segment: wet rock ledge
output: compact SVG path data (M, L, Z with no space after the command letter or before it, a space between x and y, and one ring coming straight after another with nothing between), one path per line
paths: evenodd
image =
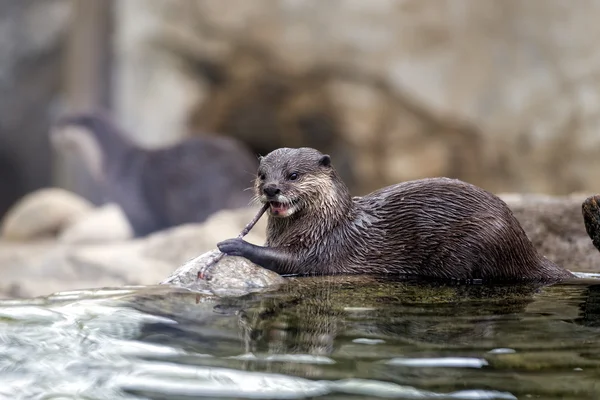
M216 254L215 245L218 241L236 236L257 212L255 207L217 212L202 224L187 224L142 238L134 239L130 228L121 210L113 204L96 207L69 192L55 188L40 190L25 197L7 214L0 226L0 270L3 278L0 282L0 298L32 297L59 291L96 287L168 283L185 286L195 285L195 277L198 267ZM534 195L501 194L511 208L534 244L544 255L568 269L581 272L600 272L600 253L595 249L585 231L581 211L581 203L589 194L576 194L558 197ZM225 257L214 270L210 286L214 292L222 289L252 291L264 286L281 282L281 277L236 257ZM245 239L259 245L264 242L266 218L262 218Z

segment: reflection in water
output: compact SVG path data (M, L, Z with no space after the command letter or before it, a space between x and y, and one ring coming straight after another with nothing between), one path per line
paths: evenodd
M0 399L58 398L121 399L248 398L421 398L510 399L534 396L565 398L588 398L597 394L600 365L600 286L597 281L548 286L517 286L445 285L428 282L399 281L364 276L290 279L289 283L276 291L224 298L204 294L198 304L194 292L166 287L156 287L64 293L46 298L0 302Z

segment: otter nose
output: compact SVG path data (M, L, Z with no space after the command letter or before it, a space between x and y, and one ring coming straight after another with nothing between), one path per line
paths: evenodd
M275 185L271 184L270 185L266 185L263 189L263 191L267 196L271 197L275 196L280 193L280 189Z

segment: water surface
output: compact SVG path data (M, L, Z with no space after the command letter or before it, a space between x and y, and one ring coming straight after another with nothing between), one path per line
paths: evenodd
M550 286L458 286L411 282L394 282L368 277L328 277L296 279L274 291L226 298L165 286L64 292L44 298L0 301L0 399L174 399L211 398L300 399L304 398L347 399L406 398L465 399L596 398L600 393L600 285L592 281Z

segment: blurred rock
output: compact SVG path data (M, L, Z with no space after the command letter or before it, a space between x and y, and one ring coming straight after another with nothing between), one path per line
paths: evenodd
M0 4L0 101L0 218L14 202L30 191L51 185L52 169L50 152L47 133L53 111L59 103L64 70L63 59L66 37L68 32L71 7L73 2L68 0L2 0Z
M115 38L118 47L117 108L126 125L144 133L142 140L160 142L163 131L182 136L187 122L193 131L222 133L239 137L255 147L307 144L333 153L333 163L357 176L354 194L362 194L385 185L420 177L441 175L461 178L495 192L507 191L559 194L597 190L600 176L600 93L600 56L595 39L600 30L595 20L600 10L600 0L587 0L575 7L563 1L473 0L332 1L246 0L217 1L211 0L133 0L116 4L120 27ZM164 79L148 79L160 75Z
M3 278L0 284L0 298L11 297L31 297L60 291L113 286L121 286L128 283L135 285L153 284L160 281L177 267L157 260L143 258L139 254L139 245L133 242L125 242L121 244L113 244L78 246L63 245L56 242L46 241L42 242L18 243L0 242L0 262Z
M575 194L568 196L555 197L539 195L500 194L500 196L509 206L538 251L554 262L570 270L580 272L600 272L600 253L594 246L585 229L582 213L582 202L590 195L582 194Z
M145 257L162 260L176 265L180 265L199 255L215 248L216 243L229 238L236 237L257 213L258 207L249 207L233 210L224 210L214 214L201 224L189 224L154 234L145 239L142 251ZM266 233L267 217L263 216L244 239L249 242L262 245L266 239Z
M86 214L92 211L94 206L89 202L81 197L63 189L55 188L47 188L30 193L24 197L8 211L2 221L0 230L2 239L17 241L25 241L54 236L69 224Z
M51 293L64 287L69 287L70 284L80 284L81 280L67 279L62 275L54 283L51 269L54 264L53 251L56 247L56 243L50 240L31 243L10 242L0 241L0 262L2 278L0 282L0 298L19 298Z
M47 294L57 291L123 285L151 285L163 281L185 262L215 247L217 242L237 235L256 213L256 208L222 211L212 216L203 224L190 224L160 232L143 239L118 241L113 233L120 233L121 221L115 208L108 207L86 213L59 236L67 239L62 241L55 238L22 242L0 241L0 268L3 279L0 283L0 297L29 297ZM245 260L238 259L234 265L224 256L223 267L217 268L211 288L216 289L219 284L230 290L249 290L274 281L273 273L248 264ZM262 218L246 238L254 243L264 243L266 218ZM95 232L106 228L110 233ZM111 217L103 220L101 216L107 214ZM199 266L197 258L194 263L188 265ZM185 281L185 274L178 280ZM228 280L235 275L236 280Z
M133 238L133 231L125 215L120 207L113 203L108 203L93 210L76 219L65 227L57 238L61 243L86 243L105 242L124 241Z
M101 281L105 279L115 279L120 281L119 285L127 284L140 285L156 284L172 271L177 265L159 260L145 257L141 253L141 243L134 241L97 245L90 245L70 247L65 250L65 256L67 263L71 265L73 270L83 275L91 282ZM96 283L90 287L98 287ZM86 287L90 288L89 283Z

